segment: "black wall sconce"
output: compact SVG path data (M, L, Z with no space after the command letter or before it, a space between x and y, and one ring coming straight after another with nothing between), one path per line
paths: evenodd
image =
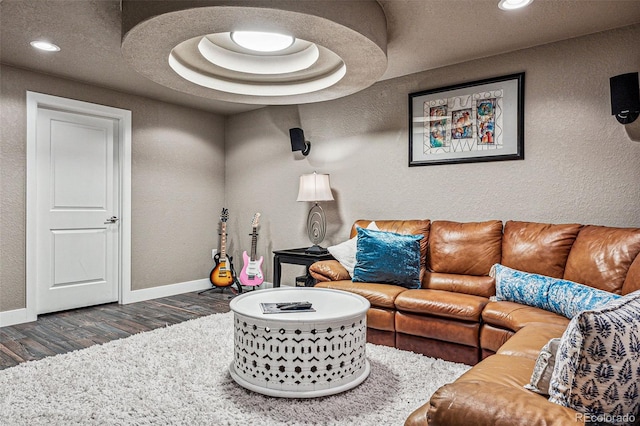
M292 152L301 151L304 156L308 155L310 151L310 142L305 140L304 133L301 128L290 128L289 131L290 135Z
M610 78L611 105L612 113L621 124L628 124L634 122L640 115L640 93L638 72L633 73L629 73L616 76Z

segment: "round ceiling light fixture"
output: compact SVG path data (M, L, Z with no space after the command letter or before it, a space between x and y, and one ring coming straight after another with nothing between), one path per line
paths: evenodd
M289 35L268 32L252 31L235 31L230 34L231 39L237 44L242 47L249 50L259 52L274 52L281 51L291 46L294 42L295 38Z
M246 48L236 44L232 33L217 33L193 38L179 44L171 51L168 59L170 67L181 77L193 83L206 88L237 95L252 96L258 95L270 98L305 94L320 91L336 84L346 75L346 65L338 55L313 43L297 38L292 45L272 53L246 54Z
M216 33L186 41L173 48L169 59L171 65L172 59L179 60L190 55L190 51L196 50L193 44L197 41L197 49L200 55L211 64L230 70L248 74L283 74L301 71L312 67L320 57L320 50L315 44L298 39L285 49L269 54L247 54L244 48L239 48L235 41L231 42L233 33Z
M316 8L313 2L238 0L231 7L228 1L141 2L133 0L123 0L123 27L122 52L125 59L137 72L164 86L196 96L223 101L256 105L280 105L301 104L324 101L350 95L372 85L384 74L387 65L386 48L386 17L377 1L340 2L340 8Z
M33 47L37 49L49 52L55 52L60 51L60 47L50 42L42 40L37 40L35 41L31 41L30 44Z
M527 6L533 2L533 0L500 0L498 6L501 10L513 10L522 8Z

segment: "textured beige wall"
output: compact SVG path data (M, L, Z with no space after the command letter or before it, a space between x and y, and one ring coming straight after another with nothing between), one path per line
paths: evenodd
M640 227L640 140L631 140L629 132L640 127L640 120L626 129L610 115L609 76L640 70L640 25L474 61L381 82L355 95L329 102L289 107L273 107L232 116L226 122L226 198L229 209L237 215L230 220L230 238L240 242L233 249L240 250L248 248L248 224L254 211L262 211L263 225L258 242L259 253L267 256L267 275L272 277L271 250L309 245L304 228L309 204L295 202L299 175L316 171L330 174L336 201L323 204L327 211L329 227L324 246L340 242L347 238L350 225L358 218L399 219L422 218L474 221L493 219L560 223L569 222ZM525 161L517 161L414 167L408 168L407 115L408 93L469 81L514 73L525 70ZM310 155L302 160L290 152L288 128L301 125L312 144ZM300 272L300 266L287 266L283 271L289 279Z
M199 279L207 277L211 266L211 248L218 246L217 217L224 200L224 118L218 115L156 101L2 65L0 79L1 89L0 120L0 311L25 308L25 262L26 90L33 91L132 110L132 289L139 289Z
M425 218L467 221L491 219L589 223L616 226L640 226L640 121L626 128L610 117L608 77L640 69L640 26L635 26L384 81L360 93L339 100L300 106L271 107L230 117L225 123L220 116L4 66L0 70L0 312L24 307L25 255L25 90L29 90L127 109L133 112L133 236L133 289L139 289L207 277L211 265L210 248L218 246L217 217L225 199L230 210L229 249L241 268L240 253L250 248L250 221L255 211L262 213L258 250L266 258L264 268L270 281L272 277L272 250L309 245L305 231L308 203L295 203L299 175L312 172L330 173L336 201L324 204L330 224L324 246L345 240L352 222L358 218ZM525 160L407 168L407 93L521 71L525 71ZM311 154L305 158L290 152L288 128L301 125L312 144ZM289 283L302 267L286 265L283 272Z

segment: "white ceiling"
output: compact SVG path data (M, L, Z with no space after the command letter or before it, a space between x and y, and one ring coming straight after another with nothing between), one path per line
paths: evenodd
M387 16L388 46L388 66L382 80L453 64L624 26L640 23L640 0L536 0L526 9L513 12L501 11L497 6L498 0L378 0ZM124 60L121 53L121 27L120 0L0 0L0 61L5 64L47 73L121 91L225 114L229 114L256 109L256 105L235 104L182 93L159 85L136 73ZM29 46L29 42L37 38L46 38L59 45L62 50L55 54L39 52Z

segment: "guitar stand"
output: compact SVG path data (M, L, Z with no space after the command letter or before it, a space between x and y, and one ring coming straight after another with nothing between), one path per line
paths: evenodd
M218 289L221 289L220 293L223 294L225 289L229 288L233 294L230 298L234 297L242 293L242 287L240 283L237 279L238 278L234 278L234 283L229 286L219 287L221 286L216 286L212 284L212 287L199 292L198 291L198 295L211 291ZM237 288L237 290L233 288L234 284Z

